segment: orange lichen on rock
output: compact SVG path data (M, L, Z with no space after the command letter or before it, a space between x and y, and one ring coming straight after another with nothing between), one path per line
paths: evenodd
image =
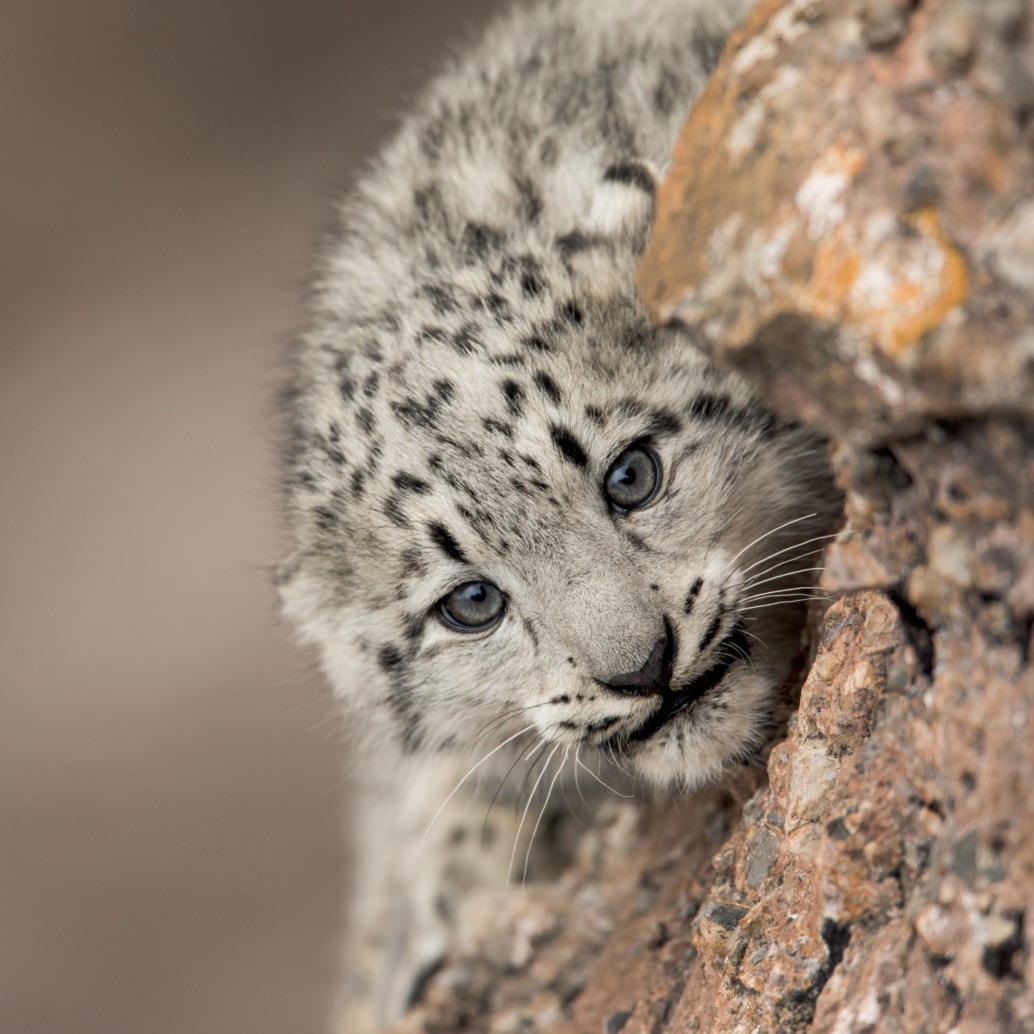
M756 6L744 30L732 40L712 81L687 120L670 173L658 195L655 230L639 271L641 295L657 321L675 320L698 328L697 340L719 363L752 375L763 369L775 387L775 405L804 405L799 388L780 375L788 355L803 349L811 367L827 369L827 383L807 404L807 418L842 434L869 414L890 432L913 430L924 416L961 417L982 411L988 400L1034 416L1034 366L1031 355L1034 163L1029 114L1034 96L1034 40L1025 3L1013 0L985 6L973 0L930 0L918 6L892 0L789 0ZM972 340L982 341L981 362L973 362Z
M857 240L856 226L840 223L815 249L812 277L803 288L790 291L795 305L803 314L860 328L888 357L897 358L930 331L942 325L952 311L966 300L969 280L965 260L942 232L935 208L923 208L899 227L891 216L873 216L871 223L883 227L883 241L865 243Z

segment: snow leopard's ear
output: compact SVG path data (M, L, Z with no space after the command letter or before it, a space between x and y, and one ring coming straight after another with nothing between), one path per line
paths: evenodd
M659 176L658 172L652 163L637 159L613 164L606 168L593 200L591 211L585 229L591 234L606 238L641 237L643 247L652 222Z
M652 164L642 160L634 159L612 164L604 170L593 194L590 211L578 226L556 239L556 246L572 274L583 276L595 286L594 294L600 293L600 277L608 266L621 277L627 275L627 269L613 270L615 259L637 258L645 247L653 219L659 172Z

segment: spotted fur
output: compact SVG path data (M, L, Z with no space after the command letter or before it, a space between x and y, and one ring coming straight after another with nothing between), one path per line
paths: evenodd
M664 787L692 787L758 747L773 696L799 648L800 600L749 596L811 584L811 539L827 530L836 506L820 444L811 433L766 411L741 380L712 368L682 330L651 328L633 286L634 267L647 237L656 186L679 126L747 0L557 0L513 12L429 86L395 136L344 200L315 278L308 330L295 348L287 411L286 485L295 544L279 585L287 612L320 651L334 690L366 728L382 766L391 744L401 759L484 755L527 726L487 767L502 773L536 741L559 746L566 756L618 758L635 776ZM610 464L632 443L648 443L662 464L662 489L643 509L616 513L601 488ZM484 632L460 633L440 620L440 601L458 585L479 579L496 584L507 601L502 620ZM762 589L750 583L778 550L786 561ZM652 664L660 674L633 693L620 680Z

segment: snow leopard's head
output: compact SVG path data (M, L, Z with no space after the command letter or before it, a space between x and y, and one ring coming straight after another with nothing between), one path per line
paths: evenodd
M650 328L632 289L631 264L600 243L571 233L551 250L515 247L485 226L467 224L451 266L424 255L420 276L400 267L389 295L354 290L346 300L324 287L321 317L299 352L289 400L288 483L297 550L283 567L281 590L289 614L318 646L337 693L357 710L381 722L407 751L491 749L512 738L506 754L546 740L571 754L613 753L654 784L689 785L710 777L757 745L773 698L799 650L803 607L837 503L818 439L764 410L740 380L715 371L680 332ZM364 265L354 256L350 278L362 280Z

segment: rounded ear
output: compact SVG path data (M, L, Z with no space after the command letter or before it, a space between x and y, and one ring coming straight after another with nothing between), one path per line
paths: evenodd
M651 163L637 159L612 164L606 169L594 197L585 229L590 234L598 237L642 240L635 250L639 251L644 245L652 222L659 176Z
M652 224L659 173L651 163L636 159L613 164L606 168L593 194L589 212L578 226L557 238L556 245L568 269L584 283L586 294L591 297L605 297L626 292L638 258L645 247Z

